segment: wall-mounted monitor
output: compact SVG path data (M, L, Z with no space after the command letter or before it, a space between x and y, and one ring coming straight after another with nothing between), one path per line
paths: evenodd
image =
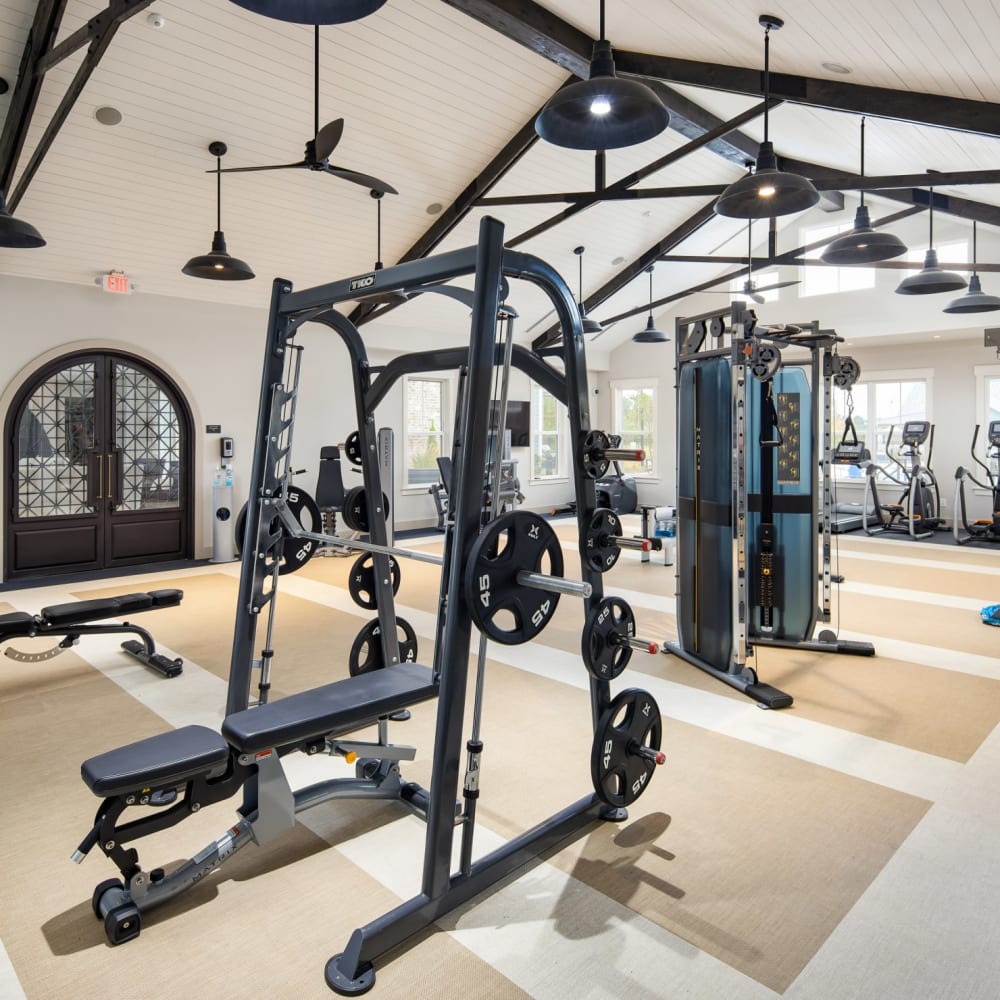
M530 401L524 401L508 400L506 416L505 429L510 432L510 442L512 447L528 447L530 443L531 424L530 419ZM496 420L496 414L499 407L498 403L494 402L494 424Z

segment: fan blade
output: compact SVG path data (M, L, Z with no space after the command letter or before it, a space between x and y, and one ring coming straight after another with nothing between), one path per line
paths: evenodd
M308 163L304 160L293 163L236 168L222 168L221 173L238 172L251 172L275 170L300 167L307 167ZM206 173L215 173L215 170L211 170Z
M761 287L756 289L758 292L774 290L795 285L801 283L800 278L795 280L789 280Z
M751 300L758 304L762 304L766 301L763 295L756 291L748 291L747 294Z
M384 194L398 194L397 190L389 184L374 177L336 166L325 164L322 168L327 172L340 178L380 192Z
M316 158L320 161L326 161L341 139L344 127L344 120L341 118L330 122L323 126L316 136L314 145Z

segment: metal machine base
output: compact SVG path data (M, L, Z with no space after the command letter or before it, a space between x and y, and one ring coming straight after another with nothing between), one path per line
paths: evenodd
M762 708L773 709L787 708L793 704L793 697L769 684L759 682L754 671L749 668L738 674L720 670L698 657L682 649L676 642L664 642L661 646L662 652L675 655L750 697Z

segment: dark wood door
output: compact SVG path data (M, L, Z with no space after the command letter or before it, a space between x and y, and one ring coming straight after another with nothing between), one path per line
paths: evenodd
M164 375L140 359L124 354L98 352L66 356L40 370L17 395L7 419L8 489L7 578L113 568L190 557L192 533L190 419L185 400Z

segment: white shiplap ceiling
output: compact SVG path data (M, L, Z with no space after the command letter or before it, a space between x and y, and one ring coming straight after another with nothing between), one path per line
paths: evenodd
M375 205L364 188L304 169L223 177L221 218L231 252L254 266L256 282L202 282L179 273L187 258L208 251L215 222L215 183L208 143L219 138L229 145L224 167L294 162L313 131L313 29L258 17L224 0L162 0L122 25L15 212L41 229L49 245L36 251L0 250L0 273L88 284L110 268L124 268L144 293L264 307L275 275L304 287L369 270L375 258ZM377 13L357 23L321 28L320 123L343 116L347 126L332 162L386 179L401 192L383 199L382 260L395 262L433 222L428 205L449 205L567 77L566 71L438 0L389 0ZM993 102L1000 99L1000 82L990 70L1000 55L1000 3L989 0L840 0L836 3L768 3L765 8L788 21L770 46L774 71ZM607 35L620 48L713 63L759 68L763 52L759 0L609 0ZM519 248L549 260L577 290L576 245L584 245L585 297L634 259L700 207L699 199L674 199L599 204ZM867 169L869 174L998 167L1000 139L873 119L868 128ZM772 134L780 153L850 171L857 169L857 116L785 104L771 114ZM593 156L538 142L489 194L495 195L590 189L594 181ZM416 347L440 344L442 331L461 328L468 314L451 302L426 295L367 327L373 342ZM35 7L34 0L0 0L0 75L14 83ZM644 181L646 187L730 182L740 169L703 149ZM81 60L81 52L48 73L20 164L22 170ZM608 181L645 165L686 141L670 130L647 144L608 153ZM741 223L717 218L679 252L702 252L734 239L721 253L742 253ZM541 5L594 38L599 33L597 0L549 0ZM677 86L678 90L723 119L755 104L754 98ZM564 206L558 204L492 208L513 236L548 218ZM538 292L517 290L523 340L547 326L548 303ZM657 297L685 288L714 269L659 266L654 277ZM596 312L610 315L645 303L649 288L644 274ZM104 0L68 0L60 40L105 8ZM473 243L481 210L474 210L440 246L444 250ZM951 193L1000 205L1000 188L975 186ZM113 128L98 124L93 111L104 104L119 108L124 120ZM600 339L606 350L628 337L635 323L623 323ZM853 72L845 78L823 68L823 62L841 63ZM762 123L753 120L742 131L760 139ZM148 23L150 11L166 19L161 30ZM8 111L10 92L0 97L0 117Z

